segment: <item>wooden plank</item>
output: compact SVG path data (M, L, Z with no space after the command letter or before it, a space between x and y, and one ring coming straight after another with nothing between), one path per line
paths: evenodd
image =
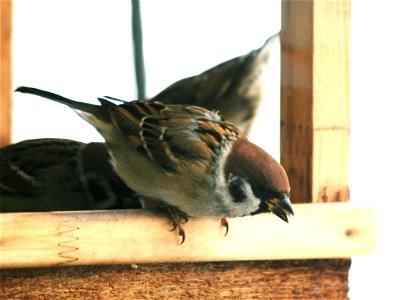
M2 297L6 299L348 299L348 287L347 283L350 260L346 260L303 260L232 262L139 265L133 269L129 266L103 266L27 269L12 269L0 270Z
M1 31L0 40L1 38L0 47L0 56L1 63L0 72L0 148L11 143L11 111L12 83L11 85L12 77L11 44L12 9L12 1L6 0L2 0L0 3L0 33Z
M349 55L350 33L350 1L282 1L281 64L281 161L289 176L291 182L293 199L308 200L308 202L324 202L345 201L349 200L348 166L349 162Z
M1 259L0 268L70 265L113 264L138 263L255 260L325 258L346 258L356 255L370 253L375 247L376 216L373 210L337 203L339 204L303 204L295 205L295 215L288 224L281 221L272 215L260 215L253 217L234 218L229 220L230 230L226 237L218 219L191 219L185 226L187 237L185 243L179 246L179 238L175 232L170 232L171 225L167 217L155 211L137 210L35 213L1 213Z

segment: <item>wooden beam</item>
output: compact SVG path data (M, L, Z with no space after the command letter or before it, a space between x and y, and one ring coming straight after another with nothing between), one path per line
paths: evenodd
M348 299L348 287L347 282L350 265L350 258L341 260L313 260L257 261L201 263L165 264L155 264L112 266L84 266L63 268L13 269L6 269L0 270L1 283L1 294L3 299L340 299Z
M179 245L179 236L174 232L170 232L171 224L167 217L156 211L136 210L71 212L29 213L1 213L1 255L0 268L45 266L142 263L219 261L288 259L329 258L347 258L353 255L370 253L374 249L376 221L375 213L370 209L353 207L348 204L305 204L295 205L295 215L288 225L272 215L266 215L229 219L230 231L226 237L218 219L192 219L184 226L187 237L183 245Z
M1 38L0 47L0 58L1 62L0 71L0 134L0 147L8 145L11 141L11 114L12 82L11 84L12 76L11 45L12 12L12 1L8 0L2 0L0 3L0 20L1 24L0 29L0 40Z
M348 170L349 158L349 55L350 33L350 1L327 1L313 0L311 1L282 1L281 63L281 161L289 175L292 189L292 199L304 199L310 202L324 202L345 201L349 200L349 174Z

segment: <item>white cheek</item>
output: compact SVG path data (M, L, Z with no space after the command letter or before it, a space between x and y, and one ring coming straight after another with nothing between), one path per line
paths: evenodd
M233 198L228 189L228 185L224 190L223 204L229 212L229 217L237 217L249 215L254 212L258 210L261 200L255 196L251 188L251 185L245 182L243 186L244 191L246 195L245 201L238 203L234 202Z
M245 184L245 191L247 196L247 200L246 202L252 210L252 212L258 210L261 202L261 200L255 196L253 192L250 184Z
M245 183L244 185L244 189L248 199L257 199L259 202L259 199L255 196L253 192L250 184Z

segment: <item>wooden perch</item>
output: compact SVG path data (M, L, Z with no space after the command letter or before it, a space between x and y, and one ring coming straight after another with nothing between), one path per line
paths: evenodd
M135 210L33 213L9 213L1 214L1 259L0 268L70 265L115 264L131 263L221 261L320 258L346 258L354 255L370 253L374 249L376 220L375 214L372 209L352 207L348 204L295 204L295 214L288 225L271 214L229 219L230 231L226 237L218 219L192 219L184 226L187 237L184 244L179 245L180 240L176 233L170 231L171 225L167 217L155 211Z

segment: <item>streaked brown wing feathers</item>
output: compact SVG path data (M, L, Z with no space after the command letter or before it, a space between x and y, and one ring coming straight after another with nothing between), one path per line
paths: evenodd
M200 107L190 106L170 105L166 106L159 102L136 101L118 106L111 104L106 104L112 121L129 139L139 152L145 155L164 169L168 171L173 171L180 165L181 161L194 161L208 162L218 151L225 142L236 139L241 133L230 123L223 121L217 113L209 111Z

